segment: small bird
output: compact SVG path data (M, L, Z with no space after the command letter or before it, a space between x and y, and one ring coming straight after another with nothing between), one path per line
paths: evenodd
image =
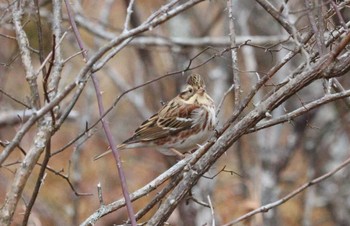
M166 155L176 155L180 156L185 153L197 147L208 139L212 133L216 124L215 107L214 102L210 96L206 93L204 81L199 74L192 74L188 77L186 88L170 101L166 104L155 114L141 124L135 131L132 137L117 146L119 150L132 148L155 147L161 152ZM93 158L96 160L111 152L111 149Z

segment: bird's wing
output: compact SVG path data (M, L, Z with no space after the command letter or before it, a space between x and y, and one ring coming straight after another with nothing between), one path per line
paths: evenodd
M145 142L154 140L169 136L174 135L179 132L193 127L194 119L193 120L194 113L198 111L199 107L198 105L190 104L180 104L174 101L171 101L166 105L156 114L152 116L147 120L142 123L140 127L136 130L133 136L127 140L122 143L124 144L128 144L140 142Z

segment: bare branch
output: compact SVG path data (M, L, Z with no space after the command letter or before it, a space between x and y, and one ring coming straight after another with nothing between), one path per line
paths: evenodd
M19 100L14 97L12 97L12 96L1 89L0 88L0 92L9 98L17 103L20 103L18 104L22 105L28 109L32 108L31 107L25 103ZM2 118L3 117L0 117L0 121Z
M243 135L247 128L253 127L258 122L266 116L266 112L273 110L282 102L302 88L304 85L308 84L312 81L319 78L320 74L327 68L331 66L333 59L345 48L344 44L350 42L348 34L342 41L331 53L322 58L314 65L312 69L303 73L291 80L284 86L260 104L238 122L218 131L219 138L213 145L213 143L205 145L204 149L209 147L208 151L196 162L191 165L189 171L171 193L148 222L147 225L162 225L170 215L177 205L184 197L189 190L209 168L239 137Z
M124 29L123 32L127 32L129 30L129 26L131 18L131 14L133 13L133 9L132 9L135 2L135 0L130 0L129 3L129 5L127 7L127 12L125 21L124 25Z
M36 82L37 77L35 75L30 54L29 46L29 42L26 34L22 26L21 21L23 13L23 10L21 6L15 7L16 6L12 7L12 17L14 26L16 33L18 45L21 52L21 56L23 65L25 69L26 77L27 80L29 84L31 91L31 106L36 109L40 109L40 99L39 97L37 81Z
M118 170L118 174L121 182L123 195L126 201L127 210L132 226L136 226L136 220L134 214L134 212L129 195L129 192L127 187L126 178L123 170L119 152L116 147L116 143L111 131L109 125L103 117L101 121L103 127L109 144L113 152L114 157L116 161L116 165ZM97 99L99 112L100 116L105 114L100 86L98 80L93 73L91 76L94 86ZM76 38L81 50L84 50L84 45L72 15L69 4L66 0L65 1L72 25ZM85 62L88 58L87 53L84 51L82 52ZM127 29L127 27L124 28Z
M289 122L293 120L295 118L318 107L320 107L325 104L332 102L336 100L342 99L350 96L350 90L345 90L345 91L333 94L328 94L321 98L311 102L291 112L274 119L271 119L264 122L258 123L255 127L250 129L248 133L253 132L279 124L285 122Z
M154 190L161 185L170 178L174 177L173 176L178 174L186 165L190 160L193 157L189 156L188 157L180 161L176 164L163 173L153 180L141 188L134 192L130 194L130 197L132 201L136 200L148 194L149 192ZM97 210L91 215L81 224L79 225L83 226L87 226L94 223L100 218L105 215L114 211L124 206L125 206L125 201L124 199L120 199L110 204L105 205Z
M257 214L258 213L263 213L267 212L271 209L281 205L289 200L302 192L311 186L315 185L327 179L342 169L344 169L349 163L350 165L350 158L348 158L348 159L334 169L325 174L321 175L323 176L318 177L311 181L306 183L287 195L280 199L275 202L262 206L261 207L250 212L228 223L223 225L224 226L230 226L247 219Z
M227 0L227 4L228 12L230 35L229 33L231 43L230 45L231 49L231 53L232 67L233 68L232 73L234 89L235 98L235 102L234 107L238 107L240 103L240 94L241 88L239 76L238 71L238 66L237 62L238 62L237 56L236 41L236 32L234 22L233 11L234 3L233 5L233 0Z
M350 23L345 16L350 0L339 1L329 0L279 1L259 0L236 1L228 0L222 5L202 0L172 0L160 4L152 1L142 4L133 0L116 1L110 0L86 4L65 2L67 10L62 12L62 0L0 2L0 45L2 49L0 56L0 168L6 171L5 175L0 174L0 188L5 191L0 210L0 225L26 224L48 218L58 225L70 218L73 225L78 225L81 214L88 216L81 225L108 223L108 214L121 217L115 223L121 225L135 225L137 220L142 225L160 225L176 223L187 225L216 225L215 219L228 218L220 206L214 207L219 198L211 195L217 188L214 183L219 182L221 186L227 186L226 177L238 170L239 179L232 181L240 207L225 205L239 214L270 210L271 214L254 215L258 225L281 225L286 218L273 208L290 201L279 194L287 191L278 185L286 180L296 188L300 186L289 170L296 157L312 163L296 169L298 173L331 172L329 166L340 166L339 160L349 157L346 147L349 142L348 109L350 105L350 89L345 76L350 72L349 29ZM132 184L134 192L105 203L111 196L111 192L122 192L121 187L108 189L116 183L104 178L107 190L98 185L96 198L92 200L101 204L95 209L80 209L80 195L92 195L79 192L81 186L92 191L98 175L112 177L116 174L101 162L87 162L98 148L104 149L106 135L111 147L116 145L111 136L121 139L129 135L129 117L139 117L137 121L149 117L160 100L167 100L181 91L184 75L194 71L205 76L208 94L212 94L217 107L218 122L211 138L169 170L160 174L159 170L174 164L168 157L161 158L154 153L123 152L128 157L123 162L117 161L117 167L126 164L128 184L135 175L143 178ZM348 225L350 220L341 218L347 210L342 198L348 185L341 180L350 173L344 171L343 175L336 175L330 180L324 181L313 195L328 204L321 210L331 215L327 223ZM46 197L48 187L42 185L48 171L57 175L49 178L74 196L62 204L72 206L71 214L62 213L60 219L55 218L54 209L47 208L47 199L36 199L40 196ZM307 194L298 205L304 214L303 223L316 223L310 217L317 213L307 205L310 198ZM67 175L49 166L53 160L61 165L69 164ZM137 203L137 212L129 211L130 219L125 218L124 209ZM338 188L338 193L325 191L329 184ZM175 26L183 26L187 32L174 32ZM151 182L134 189L148 177ZM253 215L237 216L241 219L251 220ZM175 208L179 208L180 220L176 213L169 217ZM151 167L139 174L139 167ZM187 218L185 211L193 213L192 219ZM310 182L317 174L307 174ZM263 133L251 134L266 128L270 128ZM127 182L121 177L124 192ZM101 137L101 125L107 134ZM237 62L237 56L242 56L242 60ZM224 169L229 164L232 171ZM282 171L289 177L281 177ZM82 59L74 57L81 53ZM155 160L158 167L152 167ZM21 212L22 203L26 209ZM294 155L299 150L302 155Z

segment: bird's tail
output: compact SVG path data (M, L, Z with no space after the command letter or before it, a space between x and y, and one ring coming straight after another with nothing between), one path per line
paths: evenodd
M101 154L95 156L93 159L95 161L113 152L112 151L110 148L108 150Z
M106 151L101 154L97 155L92 159L95 161L113 152L112 151L112 150L110 146L108 146L107 151ZM125 149L125 144L120 144L119 146L118 144L116 148L119 150Z

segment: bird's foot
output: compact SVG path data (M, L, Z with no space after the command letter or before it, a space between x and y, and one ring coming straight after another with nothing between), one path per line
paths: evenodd
M179 161L180 160L181 160L185 158L186 156L186 155L180 152L174 148L170 148L171 152L173 152Z

